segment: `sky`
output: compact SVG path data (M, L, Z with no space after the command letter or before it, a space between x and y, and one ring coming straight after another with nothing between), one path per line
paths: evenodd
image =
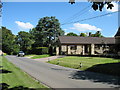
M39 19L47 16L52 17L50 16L55 16L59 21L61 25L61 28L65 31L65 35L66 34L70 32L73 32L79 35L79 34L83 32L85 33L90 32L94 33L97 31L101 31L102 35L106 37L113 37L116 33L119 25L118 24L118 19L119 21L118 15L119 17L118 13L119 12L115 13L112 12L118 11L119 6L117 2L113 2L114 6L114 7L112 10L108 9L106 9L106 5L102 12L97 10L98 11L94 11L91 7L92 3L88 2L76 2L75 4L71 5L70 3L66 2L7 2L4 0L3 4L2 13L2 26L4 26L10 30L11 30L13 34L18 35L16 34L20 31L24 31L28 32L30 29L34 28L37 24ZM114 14L112 14L101 17L93 18L95 19L85 20L85 19L101 15L105 14L107 13L112 13ZM77 21L79 22L76 22Z

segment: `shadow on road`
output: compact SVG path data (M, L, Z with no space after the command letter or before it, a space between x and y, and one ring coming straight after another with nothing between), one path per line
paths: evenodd
M120 77L115 77L102 74L98 73L91 72L85 71L77 71L73 73L72 73L69 78L75 79L88 80L92 81L93 82L100 82L109 84L120 85L120 81L119 83Z
M109 75L120 76L120 62L116 63L112 63L100 64L94 65L91 67L86 69L85 71L89 71L101 73L108 74Z
M70 78L75 79L90 80L94 82L99 82L111 84L118 85L120 85L120 76L119 78L120 74L120 63L119 62L117 63L110 63L102 64L98 64L86 69L85 71L77 71L71 74ZM116 76L111 76L114 75Z

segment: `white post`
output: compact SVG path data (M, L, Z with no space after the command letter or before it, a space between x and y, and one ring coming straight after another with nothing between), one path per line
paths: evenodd
M83 44L82 51L82 55L85 55L85 46Z
M91 44L91 55L94 55L94 44Z

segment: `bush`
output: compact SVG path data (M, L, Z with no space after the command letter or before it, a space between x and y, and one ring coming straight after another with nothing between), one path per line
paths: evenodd
M3 52L3 56L6 56L8 54L4 53Z
M36 54L48 54L48 47L37 47L33 49L33 53Z

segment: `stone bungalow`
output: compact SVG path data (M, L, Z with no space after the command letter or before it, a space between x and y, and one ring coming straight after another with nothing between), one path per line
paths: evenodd
M108 38L102 37L88 37L72 36L59 36L58 39L59 44L57 45L59 45L56 49L56 55L100 55L104 53L109 52L111 49L112 51L115 44L115 38L113 37Z

